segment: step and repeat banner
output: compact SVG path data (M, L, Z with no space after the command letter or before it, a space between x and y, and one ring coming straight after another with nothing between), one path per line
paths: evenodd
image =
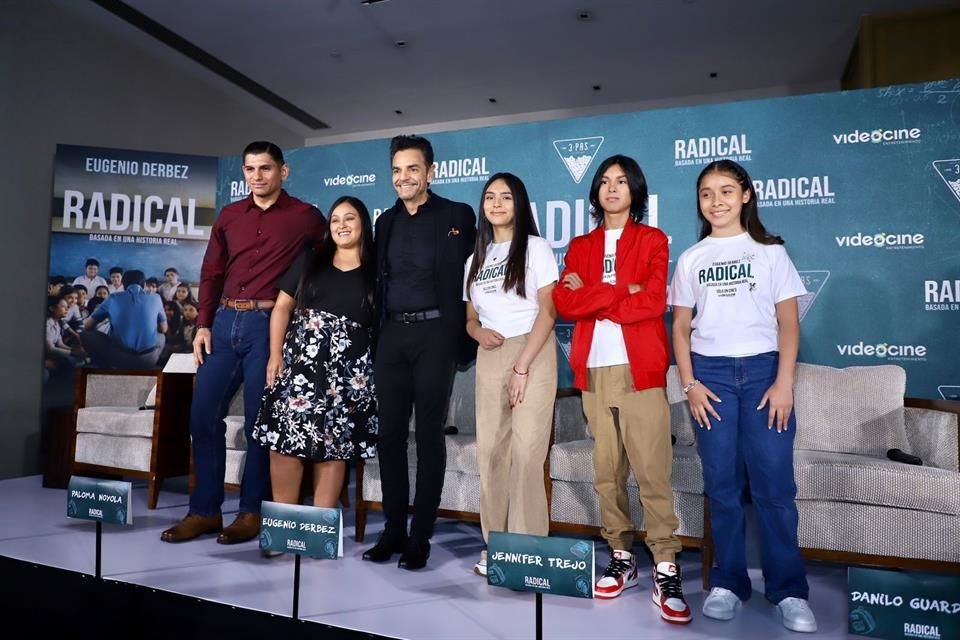
M753 177L764 225L781 236L810 293L800 301L802 361L838 367L892 363L906 368L908 396L960 399L960 342L956 338L960 310L960 80L855 91L502 126L430 134L437 161L432 188L440 195L469 203L478 212L483 182L494 173L507 170L520 176L528 187L541 234L551 243L559 266L571 239L592 229L587 193L594 172L604 157L621 152L638 159L650 186L648 223L662 229L671 238L671 272L680 253L697 241L696 179L705 163L728 156L743 164ZM156 367L177 350L189 351L201 261L212 223L221 207L247 195L239 157L220 158L60 145L55 159L46 330L45 381L61 381L62 398L69 403L75 366L99 363L83 347L83 321L121 284L124 271L141 270L162 297L169 330ZM350 194L363 199L375 217L394 203L388 139L286 150L291 171L286 190L326 211L339 195ZM567 362L572 325L560 318L555 334L561 364L560 387L573 386ZM111 326L108 317L93 329L118 336L130 328Z
M680 253L697 241L696 178L706 163L729 156L744 165L753 178L764 225L786 240L786 246L810 293L801 300L801 361L838 367L892 363L906 368L908 396L960 399L960 342L956 339L960 312L960 80L873 89L502 126L430 134L437 162L432 188L440 195L471 204L478 213L482 184L493 173L509 170L525 180L542 235L551 243L560 266L570 239L591 229L588 194L593 173L603 159L618 152L637 158L647 178L651 192L648 222L670 236L671 272ZM394 203L387 139L297 149L285 153L292 172L285 188L326 211L336 197L348 193L362 199L375 216ZM221 158L217 207L247 195L238 158ZM556 330L559 353L568 355L571 325L561 320ZM570 370L563 365L559 385L571 386Z

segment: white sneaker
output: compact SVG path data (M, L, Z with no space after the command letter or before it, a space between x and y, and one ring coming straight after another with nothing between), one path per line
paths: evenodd
M478 575L483 577L487 577L487 551L483 550L481 553L480 558L474 566L473 568L473 572Z
M638 575L636 558L631 552L624 550L613 550L609 563L601 578L595 583L594 594L596 598L608 599L617 597L623 590L637 585Z
M737 595L730 590L720 587L714 587L703 601L702 612L705 617L725 621L733 619L737 614L742 604Z
M777 606L780 613L783 626L789 630L799 632L812 633L817 631L817 625L815 617L809 605L807 600L794 597L787 597L780 601Z

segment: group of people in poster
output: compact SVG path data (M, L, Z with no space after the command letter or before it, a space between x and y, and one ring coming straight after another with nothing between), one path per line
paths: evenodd
M178 269L171 266L165 270L162 281L155 277L145 277L144 271L116 266L109 268L109 282L100 275L100 261L94 256L86 260L83 274L71 279L61 275L51 276L48 281L48 290L44 371L45 379L71 379L75 367L84 365L104 367L137 368L162 367L173 353L191 353L199 304L190 285L180 281Z
M799 547L792 458L795 430L792 388L799 341L798 297L806 292L782 242L761 224L753 184L743 167L729 159L711 162L690 187L699 202L700 241L682 253L668 284L669 241L663 232L643 223L648 201L647 179L635 159L617 154L599 164L588 193L596 228L571 242L561 272L548 243L540 237L523 180L507 171L490 176L480 192L479 216L470 205L446 199L430 190L434 164L432 144L418 135L393 138L389 154L397 202L373 223L364 202L349 195L335 200L326 217L282 188L290 170L276 144L254 141L243 151L243 170L250 196L224 207L214 224L202 266L192 348L198 366L190 425L196 482L186 516L161 536L172 544L215 533L220 544L242 543L259 535L261 501L299 503L302 474L313 473L313 505L336 507L349 460L379 456L385 525L377 543L363 552L363 560L416 570L426 566L444 480L447 406L455 369L476 360L476 423L482 535L495 531L548 535L549 515L543 477L557 383L556 349L551 339L557 315L575 322L570 362L594 442L593 463L604 538L610 547L610 561L593 588L597 598L614 598L640 581L626 481L632 471L638 483L650 556L653 603L665 621L683 625L693 618L683 594L671 479L672 448L666 382L671 350L664 321L668 303L673 307L672 349L697 430L717 561L701 611L709 618L732 620L752 591L746 563L744 493L748 484L763 548L765 592L788 629L811 633L817 628ZM224 416L242 384L248 447L236 520L224 528ZM415 420L416 480L412 503L407 456L411 417ZM485 550L474 565L475 574L487 575Z

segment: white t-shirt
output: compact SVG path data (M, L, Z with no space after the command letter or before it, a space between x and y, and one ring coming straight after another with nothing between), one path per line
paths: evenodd
M109 286L105 279L98 275L91 279L86 277L86 275L82 275L75 278L72 284L73 286L82 285L87 289L88 297L90 298L94 297L97 286Z
M589 356L587 360L587 368L593 368L620 365L630 363L628 357L622 331L620 324L609 320L596 320ZM605 230L604 235L605 239L603 273L603 282L609 284L616 284L616 245L623 233L624 228L609 230Z
M776 303L808 293L783 245L766 245L756 242L746 232L733 237L719 238L707 237L680 255L669 291L669 304L697 309L692 322L691 350L699 355L738 357L758 354L778 350L778 325L775 309Z
M505 339L529 333L539 312L538 289L558 281L559 273L552 249L545 239L535 236L528 236L526 263L525 297L520 297L514 288L506 293L503 288L510 242L492 243L488 246L485 262L471 285L471 299L467 298L466 282L473 262L473 254L467 259L464 274L464 300L472 303L479 316L482 327L498 331Z

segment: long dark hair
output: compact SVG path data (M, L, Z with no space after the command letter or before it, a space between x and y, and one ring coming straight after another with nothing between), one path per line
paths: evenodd
M599 192L604 175L611 166L619 166L623 171L626 178L631 198L630 217L634 223L641 223L648 207L648 186L644 175L638 163L632 157L618 154L609 157L600 164L593 177L589 193L589 202L591 206L591 214L598 226L602 224L604 219L604 212L599 202Z
M363 305L367 311L373 312L377 270L371 218L365 203L353 196L340 196L329 208L330 215L339 206L345 203L351 205L358 213L361 223L360 254L360 268L364 283L364 296ZM326 233L319 249L312 253L299 283L296 296L299 306L303 306L305 287L319 274L331 266L337 249L329 224Z
M490 177L481 190L480 211L473 258L467 280L467 295L471 298L470 289L485 261L488 247L493 241L493 227L486 217L484 208L486 192L495 181L503 180L512 194L514 207L513 234L508 255L503 288L505 292L514 289L520 297L526 297L525 288L528 236L539 236L526 187L520 178L511 173L501 172Z
M737 162L727 159L720 159L712 162L705 167L700 174L697 181L697 213L701 223L700 228L699 241L710 235L713 228L700 209L699 189L703 180L708 174L715 173L722 174L734 179L744 191L750 193L750 198L742 207L740 215L740 223L754 241L764 245L784 244L784 240L779 236L770 233L766 230L759 217L756 192L748 172Z
M170 300L172 301L164 301L163 306L165 310L170 309L174 316L169 320L168 327L168 334L175 334L180 332L183 318L181 306L178 302Z

